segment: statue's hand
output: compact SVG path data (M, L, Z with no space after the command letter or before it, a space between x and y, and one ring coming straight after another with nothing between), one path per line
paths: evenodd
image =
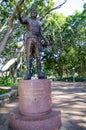
M53 45L53 42L48 42L47 45L49 46Z
M16 10L17 15L21 14L20 13L20 9L17 5Z

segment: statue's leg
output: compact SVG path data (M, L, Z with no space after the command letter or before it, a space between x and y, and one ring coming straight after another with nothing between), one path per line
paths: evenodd
M27 69L24 79L27 80L31 79L31 71L32 57L32 43L31 39L28 39L26 42L25 46L26 52L26 59Z
M40 49L38 43L34 44L36 45L35 48L36 61L37 67L38 78L41 79L45 79L48 78L44 75L46 74L43 74L41 70L41 66L40 53Z
M46 79L47 78L45 74L41 71L41 62L39 58L37 56L36 60L37 64L37 67L38 79Z
M25 75L24 80L28 80L31 79L31 63L32 63L31 59L28 59L26 65L27 63L27 70Z

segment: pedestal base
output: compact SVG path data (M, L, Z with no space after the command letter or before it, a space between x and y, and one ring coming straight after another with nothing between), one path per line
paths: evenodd
M36 80L22 80L20 81L19 90L19 108L14 110L10 115L10 126L12 129L13 130L58 130L61 124L61 113L58 111L50 111L52 110L51 107L51 84L49 80L45 79L40 79Z
M61 115L60 111L52 111L49 113L45 115L37 117L33 117L25 116L20 114L18 109L14 110L10 115L10 126L12 129L13 130L58 130L61 124Z
M33 116L37 115L37 116L45 114L51 110L51 104L52 106L51 99L51 82L49 80L45 79L37 79L35 80L21 80L19 86L19 110L22 115L29 116Z

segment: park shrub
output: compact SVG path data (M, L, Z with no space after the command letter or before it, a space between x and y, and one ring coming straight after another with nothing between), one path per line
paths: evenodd
M0 86L3 87L1 86L6 86L13 87L18 86L19 82L19 80L22 78L16 78L16 79L15 83L11 77L3 77L1 78L0 79Z
M82 82L86 81L86 77L76 76L78 77L74 77L70 76L72 77L66 77L54 79L53 81L60 81L73 82Z

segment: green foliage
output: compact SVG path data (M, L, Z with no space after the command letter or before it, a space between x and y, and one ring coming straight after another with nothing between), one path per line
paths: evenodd
M0 95L5 94L8 92L5 90L0 90Z
M20 78L16 78L16 81L14 83L14 78L12 77L5 77L7 76L0 78L0 86L3 87L1 86L5 87L3 86L15 87L19 85L19 81L23 78L18 77Z
M73 77L75 73L80 77L86 77L86 70L85 72L86 66L86 3L84 6L84 10L81 12L77 12L73 15L66 17L61 14L59 14L56 12L50 13L50 14L46 16L46 18L42 20L42 25L44 30L43 30L49 41L53 43L53 46L49 47L44 47L42 51L43 52L42 57L42 62L43 70L47 72L46 74L50 77L50 76L53 77L63 79L64 75L67 75L64 77ZM4 64L9 60L17 55L23 43L24 43L25 27L20 24L13 32L9 39L4 51L0 57L3 59ZM18 0L9 1L3 0L3 1L0 6L0 28L3 30L0 30L0 42L5 35L8 28L9 23L9 19L11 16L13 12L13 10L18 3ZM54 3L50 0L46 0L39 2L39 0L35 0L31 1L30 0L26 0L22 6L21 7L21 11L23 18L27 13L27 17L29 16L30 12L31 9L35 9L37 10L39 15L38 18L42 17L45 13L53 7L54 7ZM25 63L26 61L25 54L24 51L21 55L22 59L22 64L21 71L19 67L19 76L20 77L16 76L16 79L20 78L20 79L24 76L26 68ZM11 74L9 78L4 76L3 80L6 79L7 81L5 85L16 85L12 83L14 82L13 81L14 73L13 75L14 70L10 70ZM17 17L16 15L13 24L16 26L19 22ZM35 67L35 63L34 62L33 69L33 74L36 73ZM18 65L20 62L20 58L17 62ZM72 78L69 78L68 81L72 81ZM13 67L16 69L17 65ZM4 84L0 82L0 85ZM79 78L75 80L79 80Z
M73 78L75 77L69 77L59 78L55 79L57 78L53 79L53 81L60 81L73 82L85 82L86 81L86 77L82 77L76 76L78 77Z

